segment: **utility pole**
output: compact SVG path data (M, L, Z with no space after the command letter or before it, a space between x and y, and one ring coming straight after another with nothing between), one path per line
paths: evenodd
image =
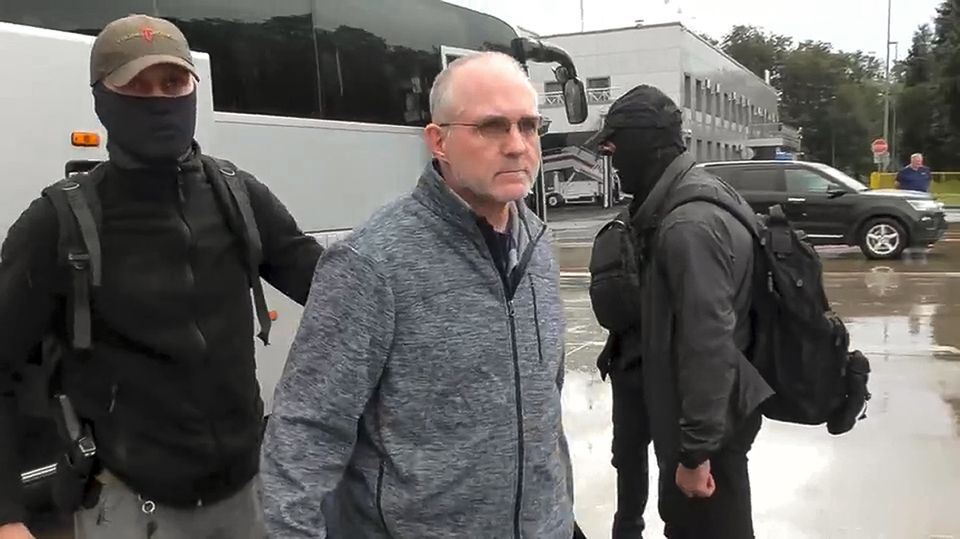
M890 88L891 84L890 77L890 51L892 12L892 0L888 0L887 23L886 54L885 81L885 94L884 107L883 130L883 139L889 143L890 97ZM887 171L887 166L883 166L883 170Z
M580 0L580 11L581 32L582 34L585 30L585 17L584 4L584 0ZM888 39L889 41L889 36Z
M891 157L891 162L896 166L900 165L892 160L897 158L898 137L897 122L897 108L896 103L893 103L892 108L892 119L891 138L888 142L890 148L889 152ZM893 64L896 65L899 60L899 41L894 41L890 43L894 46Z

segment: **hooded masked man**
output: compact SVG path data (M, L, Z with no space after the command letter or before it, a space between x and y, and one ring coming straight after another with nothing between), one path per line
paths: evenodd
M54 184L24 212L6 236L0 261L0 539L30 539L19 474L25 455L42 450L22 444L18 372L43 341L57 343L59 372L52 384L71 399L81 425L96 441L96 459L88 473L79 474L76 499L57 498L63 510L74 511L77 538L263 538L265 533L256 482L263 412L254 365L254 306L264 341L271 322L263 299L261 276L301 305L306 300L321 246L300 230L292 217L265 185L226 162L204 156L194 139L198 80L185 36L168 21L137 15L115 21L104 28L93 46L90 69L96 111L108 134L109 160L89 173ZM70 245L70 267L58 247ZM85 257L74 257L78 246L85 248Z
M750 207L722 181L696 168L682 141L682 114L672 100L657 89L643 84L624 95L611 106L603 128L587 143L612 159L624 192L634 196L627 213L619 218L630 241L626 255L618 242L615 253L605 253L602 232L594 249L593 282L619 282L604 280L602 259L629 257L625 267L634 267L636 279L625 279L605 296L599 288L591 290L595 313L611 334L598 362L602 374L611 374L614 393L614 464L618 472L618 508L614 526L614 538L640 537L644 526L643 514L647 499L647 446L652 437L660 471L660 511L667 538L753 538L747 454L760 428L759 404L772 392L745 356L751 341L750 307L753 260L753 238L736 217L709 201L676 205L680 193L696 190L726 199L750 215Z

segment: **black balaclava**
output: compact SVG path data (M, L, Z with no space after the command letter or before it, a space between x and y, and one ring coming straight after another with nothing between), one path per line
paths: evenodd
M635 202L644 200L667 168L685 149L682 134L682 112L670 98L660 90L650 85L639 85L618 98L610 107L602 128L586 144L591 147L600 146L607 140L616 146L612 159L612 166L617 169L622 192L633 195Z
M162 97L138 97L123 95L107 89L101 82L93 87L96 112L108 135L107 147L112 156L117 149L148 166L176 165L190 150L194 139L197 113L197 96L195 91L188 95L174 98Z
M616 150L612 158L612 165L618 171L621 191L632 195L639 201L646 198L669 165L685 150L679 127L658 128L625 128L616 130L609 140L615 144Z

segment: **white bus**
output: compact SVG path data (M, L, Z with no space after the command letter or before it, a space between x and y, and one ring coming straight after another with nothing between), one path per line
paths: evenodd
M0 70L10 78L0 88L0 158L6 179L0 199L0 238L41 189L72 171L83 170L106 158L105 131L95 116L88 81L88 63L93 37L108 22L131 13L144 13L172 20L183 30L195 51L200 77L197 138L205 152L232 160L270 186L305 230L327 245L343 236L381 205L412 189L429 158L421 142L421 127L429 123L429 91L435 76L453 59L473 51L496 50L509 53L522 62L552 63L565 91L568 117L572 124L584 121L587 113L583 85L568 54L558 48L520 36L512 26L492 16L435 0L388 0L2 0L0 6ZM300 308L267 285L267 300L277 315L270 347L257 346L258 374L267 411L300 318ZM30 448L35 461L29 463L26 477L41 482L53 470L47 463L52 451ZM528 202L544 216L545 198L542 179Z

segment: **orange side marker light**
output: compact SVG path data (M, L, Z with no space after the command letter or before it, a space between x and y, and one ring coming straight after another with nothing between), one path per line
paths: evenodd
M99 134L92 132L75 131L71 135L71 142L73 146L80 147L99 147L100 143L100 138Z

